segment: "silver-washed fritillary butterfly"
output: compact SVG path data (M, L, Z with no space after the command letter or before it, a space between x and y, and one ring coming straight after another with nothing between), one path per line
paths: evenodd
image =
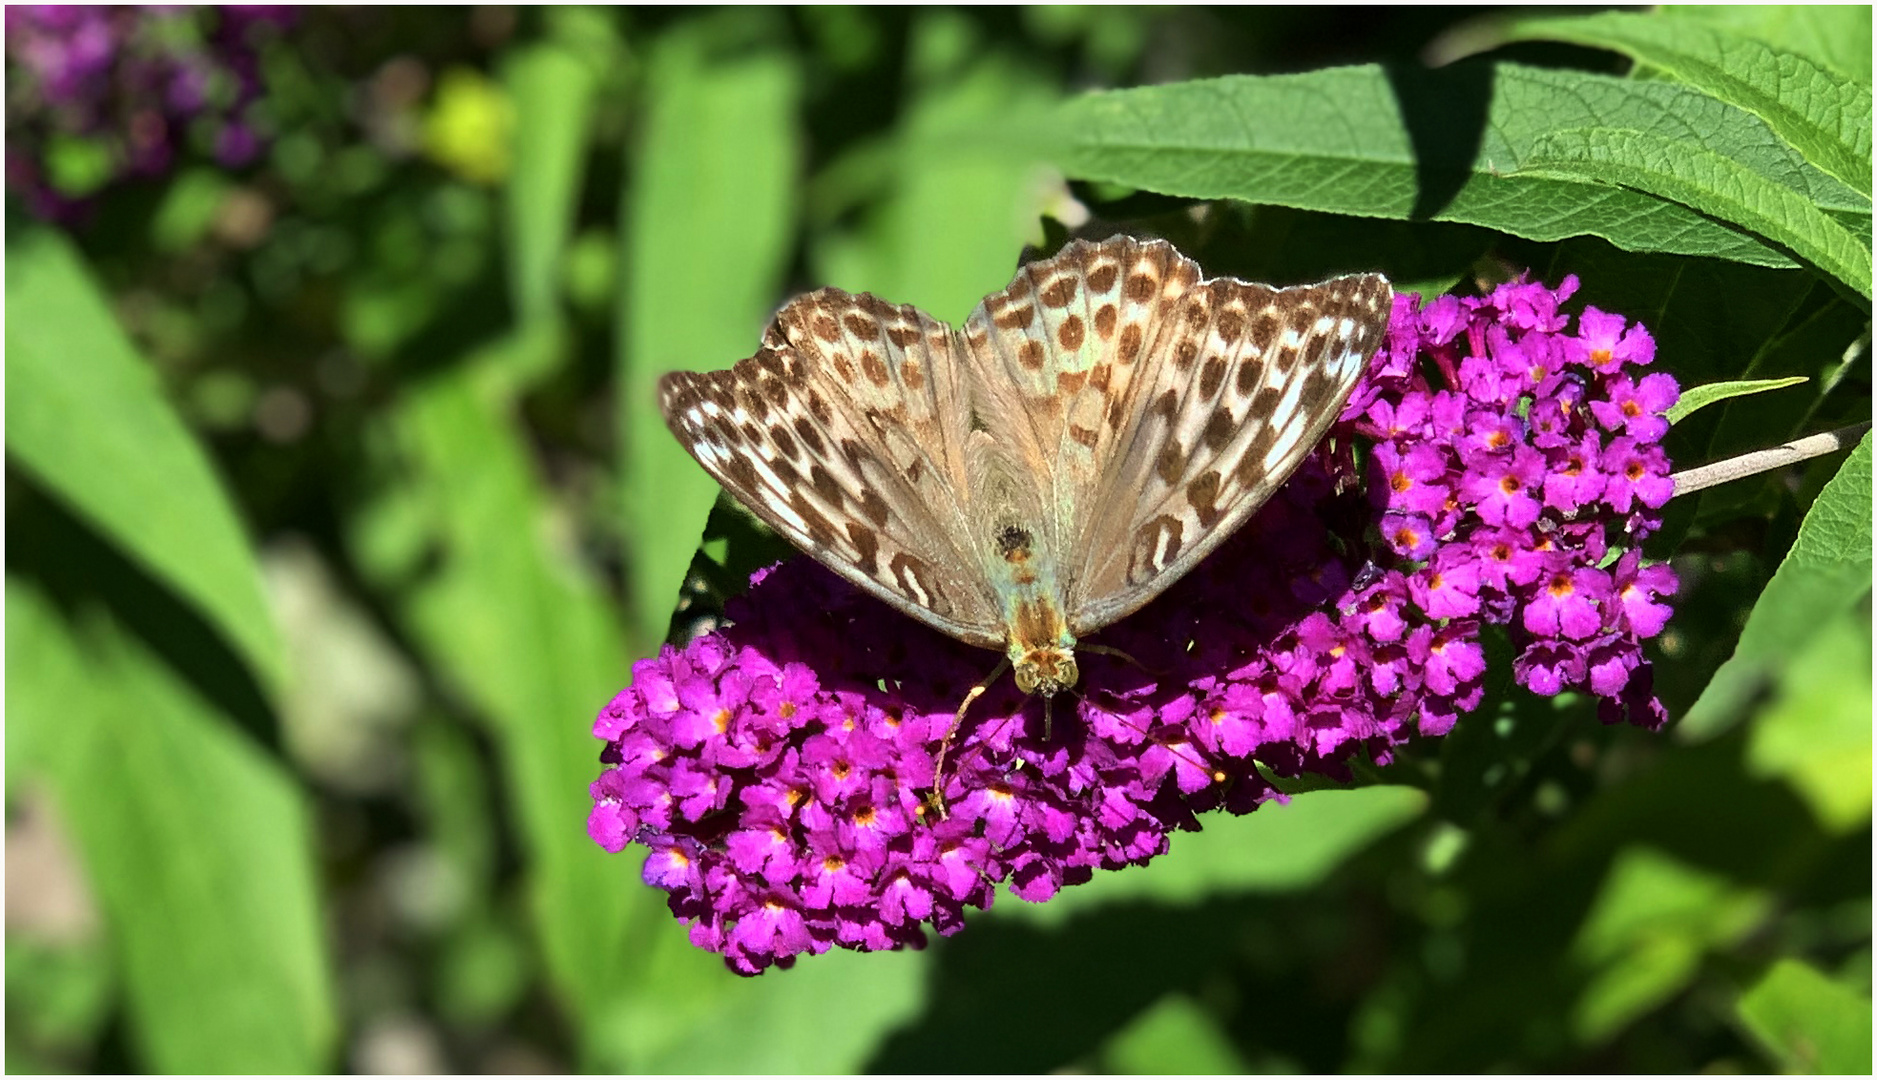
M669 374L660 383L661 408L672 431L704 468L758 517L847 580L921 621L967 643L1004 651L1022 691L1048 697L1077 684L1077 640L1134 612L1186 573L1251 516L1324 436L1386 332L1394 296L1387 278L1367 273L1284 289L1230 279L1208 280L1168 243L1118 237L1096 244L1074 241L1052 258L1025 265L1006 289L985 298L958 331L915 308L827 288L796 298L778 312L756 354L725 371Z

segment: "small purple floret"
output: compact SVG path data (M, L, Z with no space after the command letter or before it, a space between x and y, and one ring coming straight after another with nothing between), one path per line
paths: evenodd
M1658 729L1666 720L1641 643L1663 630L1677 581L1666 566L1644 566L1635 547L1656 528L1672 487L1660 442L1677 390L1670 376L1637 372L1655 356L1649 332L1619 316L1586 308L1575 333L1561 306L1578 284L1569 278L1557 290L1519 280L1478 299L1398 297L1388 337L1327 441L1242 531L1154 603L1098 635L1139 662L1083 650L1081 692L1054 700L1053 739L1043 740L1042 704L1003 680L972 705L940 777L944 812L930 796L938 747L966 690L996 664L993 654L955 642L868 598L807 558L762 571L729 610L731 626L634 664L634 681L599 713L593 732L606 742L588 832L608 852L635 840L648 848L644 880L666 890L695 942L746 975L830 948L912 948L962 927L965 908L990 906L997 884L1039 902L1101 870L1148 862L1209 809L1246 813L1279 794L1266 775L1347 777L1350 757L1381 761L1414 735L1440 736L1484 699L1484 627L1499 625L1514 646L1513 677L1541 695L1577 688L1599 697L1599 717Z

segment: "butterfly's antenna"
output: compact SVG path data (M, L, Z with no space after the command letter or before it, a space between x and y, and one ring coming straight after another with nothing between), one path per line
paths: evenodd
M952 742L971 703L984 693L1010 666L1010 660L1006 655L991 673L972 687L959 707L951 724L942 740L936 759L933 782L933 796L942 821L946 817L943 793L943 765Z
M1120 649L1095 643L1082 642L1077 647L1080 651L1116 657L1129 663L1149 675L1159 678L1164 676L1166 672L1151 668L1130 654Z

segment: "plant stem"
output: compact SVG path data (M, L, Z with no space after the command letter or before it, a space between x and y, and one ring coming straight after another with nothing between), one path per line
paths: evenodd
M1672 475L1676 498L1729 481L1786 466L1852 446L1872 426L1870 422L1862 422L1830 432L1809 436L1767 449L1755 451L1718 462L1689 469Z

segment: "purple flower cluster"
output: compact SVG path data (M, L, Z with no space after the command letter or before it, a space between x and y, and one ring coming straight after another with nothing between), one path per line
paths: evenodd
M83 204L83 199L117 178L159 176L172 166L180 140L193 129L219 163L233 168L254 160L263 145L250 108L261 95L258 40L295 20L294 8L234 5L210 8L13 5L6 8L7 94L7 173L9 186L26 194L31 208L43 218L65 218ZM56 155L83 146L93 163L76 176L55 161Z
M606 742L588 833L608 851L646 844L645 881L663 888L694 940L746 975L836 946L865 950L923 945L926 929L955 933L967 907L988 907L999 883L1036 902L1103 869L1148 862L1209 808L1244 813L1278 794L1268 777L1313 772L1346 779L1352 754L1379 761L1414 734L1441 735L1483 698L1483 628L1499 624L1516 647L1515 677L1539 694L1581 687L1602 698L1604 720L1663 723L1640 642L1662 630L1675 580L1666 567L1642 565L1637 548L1672 491L1660 442L1677 388L1666 374L1637 375L1655 348L1646 330L1590 307L1573 330L1559 306L1577 287L1573 278L1557 289L1515 281L1480 299L1398 297L1389 337L1326 443L1246 528L1156 602L1098 636L1137 661L1082 651L1083 686L1046 705L1003 680L971 706L939 778L933 760L960 701L996 658L947 638L866 597L808 559L758 573L727 628L636 663L633 683L601 711L593 731Z

